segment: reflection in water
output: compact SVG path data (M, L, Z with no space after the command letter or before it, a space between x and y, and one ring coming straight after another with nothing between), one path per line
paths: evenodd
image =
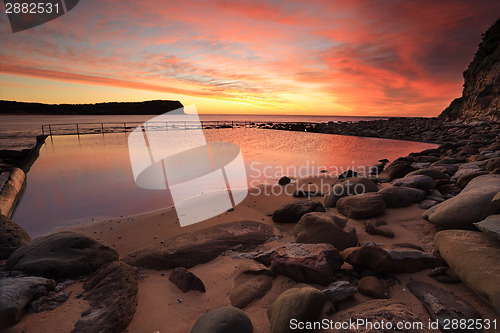
M173 205L169 191L142 189L135 184L130 164L127 143L127 133L70 136L56 136L48 139L40 152L40 156L28 174L27 186L22 198L13 216L13 220L24 228L33 238L57 227L91 219L130 215L162 208ZM333 173L359 166L370 166L383 157L391 160L409 153L435 147L435 145L413 142L382 139L257 129L218 129L204 130L208 142L233 142L240 146L251 186L264 181L273 182L283 175L294 176L303 176L317 173L324 168Z

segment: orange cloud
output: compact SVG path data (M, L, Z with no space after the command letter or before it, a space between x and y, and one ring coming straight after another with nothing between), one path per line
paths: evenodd
M495 20L500 8L500 3L488 1L459 1L447 2L425 1L387 1L375 3L371 1L301 1L272 2L260 0L235 2L226 0L181 2L133 1L107 1L87 0L66 15L45 25L17 34L4 34L1 56L0 72L23 76L154 91L244 103L274 109L275 113L298 112L317 114L436 116L461 91L462 81L461 73L472 58L483 31ZM5 18L0 18L0 27L6 27Z

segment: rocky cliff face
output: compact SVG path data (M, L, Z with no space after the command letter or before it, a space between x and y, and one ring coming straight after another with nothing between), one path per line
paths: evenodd
M462 97L456 99L451 102L450 106L441 113L440 118L450 119L473 120L500 120L500 18L483 34L482 40L472 62L464 73L464 88L462 93Z

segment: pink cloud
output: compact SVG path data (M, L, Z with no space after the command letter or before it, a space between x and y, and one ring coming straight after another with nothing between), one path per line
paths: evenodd
M313 100L318 94L354 114L373 115L436 115L460 92L462 84L461 74L474 54L482 32L497 18L496 13L500 12L500 3L483 1L459 1L447 2L425 1L387 1L374 3L370 1L316 1L312 2L226 1L157 2L105 1L89 0L81 3L67 15L44 26L18 34L7 34L3 41L1 72L122 87L126 87L240 101L275 107L279 111L292 104L307 110L315 110L309 105L299 105L299 96ZM322 113L329 112L326 106Z

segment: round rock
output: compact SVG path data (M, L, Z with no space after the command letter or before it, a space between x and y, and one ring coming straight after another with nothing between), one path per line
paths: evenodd
M241 310L237 308L228 306L216 309L208 312L198 318L191 330L190 333L232 333L236 332L241 333L253 333L253 328L252 323L249 317Z

